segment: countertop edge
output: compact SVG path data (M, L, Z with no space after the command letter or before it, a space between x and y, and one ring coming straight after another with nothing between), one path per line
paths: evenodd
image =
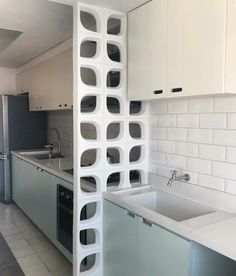
M178 222L156 213L153 216L150 212L136 206L133 206L123 199L113 194L108 192L103 192L103 199L107 200L121 207L129 210L133 212L139 216L144 217L149 220L158 225L188 240L198 243L211 249L223 255L236 261L236 248L233 242L231 247L226 248L219 238L214 234L218 231L216 230L225 227L227 230L227 226L232 219L235 219L235 230L236 228L236 216L231 214L231 218L228 213L217 210L211 214L221 214L222 219L215 221L209 221L209 224L194 228L187 225L182 222ZM232 238L230 235L227 238L231 245ZM205 229L207 229L208 233L206 233Z
M39 162L32 160L32 158L29 158L26 156L17 152L18 151L11 151L11 154L29 163L46 171L51 174L64 180L72 184L73 186L73 177L67 176L66 173L64 173L44 165Z

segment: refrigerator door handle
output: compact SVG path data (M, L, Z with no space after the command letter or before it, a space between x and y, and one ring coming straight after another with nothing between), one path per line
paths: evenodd
M0 162L1 160L5 160L9 159L9 155L5 155L1 153L0 154Z

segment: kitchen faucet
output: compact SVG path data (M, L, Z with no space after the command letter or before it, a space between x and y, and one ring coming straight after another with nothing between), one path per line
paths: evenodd
M57 136L57 142L58 150L56 155L57 157L61 157L61 140L59 132L57 128L50 128L50 141L53 148L53 139L52 135L54 131L55 132ZM54 156L55 158L55 155Z
M172 186L172 182L175 181L190 181L190 176L189 174L185 174L178 176L177 177L177 172L178 171L174 170L169 171L171 172L171 176L167 183L167 186L170 187Z

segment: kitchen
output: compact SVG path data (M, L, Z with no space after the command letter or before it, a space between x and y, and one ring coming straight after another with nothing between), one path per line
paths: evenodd
M1 213L5 214L0 221L0 230L14 261L13 268L26 275L72 275L72 261L74 275L118 275L205 276L236 275L235 239L235 153L236 92L235 18L236 8L234 0L201 1L139 0L130 2L122 1L73 1L65 0L51 1L25 0L24 8L13 0L2 7L2 51L0 57L2 94L21 94L17 96L2 96L3 102L8 102L9 112L16 116L13 120L4 120L15 123L13 129L32 141L20 145L21 138L15 139L16 147L8 147L9 151L2 154L2 164L9 162L11 152L11 174L8 164L8 183L12 177L12 186L2 180L1 197L7 203L12 199L15 204L1 205ZM44 123L42 128L32 129L40 124L35 122L30 128L15 108L10 112L12 102L25 100L28 120L38 115ZM23 29L22 21L28 27L30 22L25 20L31 20L32 29ZM9 127L9 139L17 137ZM16 14L12 6L18 7L20 14ZM12 24L19 18L18 26ZM42 139L37 143L40 134Z

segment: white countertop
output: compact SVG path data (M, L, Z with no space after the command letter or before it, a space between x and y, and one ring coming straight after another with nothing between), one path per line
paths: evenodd
M60 178L73 184L73 176L68 173L67 173L62 170L74 168L73 167L73 157L71 156L66 157L62 158L58 158L42 160L37 159L33 157L33 154L28 154L33 152L32 150L26 151L27 150L22 151L18 150L20 151L12 151L11 154L25 161L43 169L44 170ZM41 154L46 153L46 151L40 150L42 151L35 150L36 154L37 153L41 152Z
M209 191L209 189L200 186L188 185L187 183L177 182L174 183L174 189L166 188L165 182L157 185L154 189L166 192L169 190L171 194L180 195L184 198L192 200L199 203L204 204L214 209L211 213L178 222L147 208L133 204L128 200L126 200L128 196L153 189L153 186L152 187L148 185L137 188L133 188L110 192L103 193L104 198L141 216L187 239L201 244L236 261L236 214L235 210L236 206L236 197L231 195L227 195L221 192L215 191ZM158 179L151 179L150 182L156 181ZM186 189L186 194L182 194Z

